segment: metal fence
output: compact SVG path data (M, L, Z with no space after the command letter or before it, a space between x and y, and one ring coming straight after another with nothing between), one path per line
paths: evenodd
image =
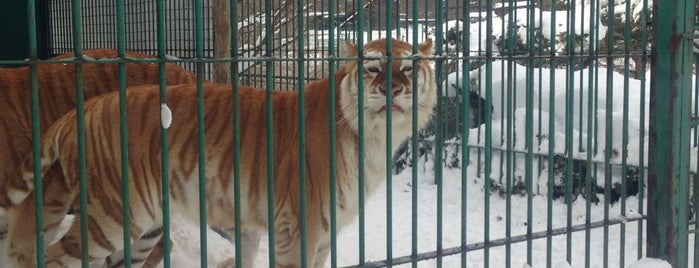
M338 39L347 39L359 44L386 36L414 43L429 37L435 41L434 67L438 86L438 102L431 125L402 146L386 164L391 172L377 195L360 200L358 219L333 235L329 266L376 267L407 265L437 267L553 267L564 261L578 267L625 267L645 256L664 258L677 267L699 267L696 235L697 175L699 138L694 117L699 113L699 83L691 82L693 63L690 58L695 6L693 1L601 0L572 1L348 1L283 0L249 1L184 0L136 1L83 1L49 0L49 50L51 55L91 48L112 48L153 53L153 62L175 62L212 81L260 87L269 90L302 90L306 82L333 75L343 60L336 55ZM177 242L198 239L199 229L182 226L181 232L164 235L175 242L173 256L165 255L165 266L178 266L170 260L177 255L201 257L201 264L216 265L242 252L218 247L218 237L206 239L194 250ZM42 64L36 54L36 39L29 39L30 66ZM275 256L273 238L262 241L265 256ZM275 259L259 256L255 266L269 266ZM35 35L37 28L31 15L28 31ZM2 64L17 65L28 62L0 60ZM34 4L28 0L29 14L33 14ZM212 233L203 226L200 233Z

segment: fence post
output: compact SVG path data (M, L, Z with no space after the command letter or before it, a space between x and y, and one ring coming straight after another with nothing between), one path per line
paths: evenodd
M674 267L687 267L688 225L688 189L690 116L689 112L691 93L692 57L692 43L688 35L693 32L694 16L694 0L668 0L662 1L654 0L652 9L654 41L652 47L649 137L648 188L648 208L647 253L648 257L665 259Z

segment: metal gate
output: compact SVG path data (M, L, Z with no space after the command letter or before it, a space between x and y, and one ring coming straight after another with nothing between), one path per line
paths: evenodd
M675 267L698 267L695 235L699 157L696 125L698 82L693 84L692 46L695 5L693 1L602 0L566 1L425 1L331 1L302 0L230 1L211 0L87 1L49 0L49 52L53 55L96 47L145 52L156 57L140 61L156 63L175 62L198 74L201 89L205 79L236 86L251 85L267 90L302 90L307 82L336 74L338 66L347 60L337 56L337 43L344 38L360 45L378 38L393 38L414 43L430 38L436 43L432 60L438 87L438 102L431 125L422 131L413 130L413 138L391 155L384 184L377 195L360 198L358 219L342 230L333 229L329 266L379 267L404 265L438 267L553 267L565 261L577 267L625 267L645 256L666 259ZM165 234L166 249L173 239L173 256L165 255L164 267L178 266L170 260L177 253L201 258L200 265L217 265L227 257L240 256L240 249L220 249L219 236L208 239L197 234L213 233L204 226L194 231L195 236L175 237L182 233ZM35 66L45 63L38 59L34 1L28 0L30 61L0 60L2 64ZM266 258L259 256L257 266L273 265L275 250L272 236L262 242ZM201 241L195 253L177 243L195 238ZM38 237L39 252L47 245ZM240 236L226 238L240 242ZM76 62L94 62L88 58ZM361 153L358 162L366 161Z

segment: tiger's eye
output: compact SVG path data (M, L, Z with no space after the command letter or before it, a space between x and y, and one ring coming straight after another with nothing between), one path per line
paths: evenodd
M367 68L367 72L368 71L372 73L378 73L380 70L376 67L369 67L371 68Z
M402 68L402 72L407 72L412 71L412 66L406 66Z

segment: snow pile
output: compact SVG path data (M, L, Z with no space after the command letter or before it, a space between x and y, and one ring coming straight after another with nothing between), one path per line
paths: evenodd
M507 120L513 120L514 149L525 150L525 117L528 112L533 114L533 144L538 145L533 150L547 155L550 145L558 155L565 153L565 131L568 124L572 124L573 146L574 158L587 159L587 135L592 135L592 144L597 146L597 150L593 154L593 160L604 161L604 146L606 142L606 132L611 130L612 162L621 163L622 141L622 133L628 133L628 154L634 156L645 153L647 149L637 148L642 137L647 145L648 132L649 90L641 91L641 81L625 77L615 72L608 76L607 69L572 71L560 69L528 68L513 62L503 61L493 61L491 67L485 65L469 74L470 90L478 93L482 98L486 98L486 68L492 68L492 104L493 148L505 148L508 131L500 126L507 126ZM527 72L531 73L533 96L532 111L526 110ZM469 143L473 145L484 145L485 133L481 130L471 130ZM571 93L573 100L570 116L566 115L568 107L567 102ZM506 109L510 96L514 113L507 114ZM623 119L625 112L628 118L628 128L623 130ZM462 80L458 79L454 81L455 87L462 88ZM611 129L606 128L607 116L611 116ZM629 88L627 96L624 96L624 86L626 82ZM628 163L637 165L637 159L630 158ZM607 110L607 100L611 101L611 110ZM624 111L625 100L628 104L628 111ZM549 128L551 119L553 123L553 129ZM607 86L607 80L611 81L611 87ZM607 98L607 92L611 93L611 99ZM646 108L641 115L641 107ZM551 131L555 135L549 138ZM583 141L581 148L579 141Z
M663 260L648 258L642 258L642 259L630 265L628 268L672 268L672 266L667 262Z

